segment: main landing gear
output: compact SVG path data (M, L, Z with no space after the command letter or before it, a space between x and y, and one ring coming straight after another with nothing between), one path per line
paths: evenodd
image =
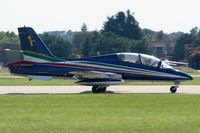
M106 91L107 86L94 85L92 88L92 92L95 93L102 93Z
M174 82L175 85L170 87L171 94L172 93L176 93L177 89L179 86L180 82Z

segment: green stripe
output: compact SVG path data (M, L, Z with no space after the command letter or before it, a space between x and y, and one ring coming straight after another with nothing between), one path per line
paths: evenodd
M117 68L121 68L126 70L130 70L128 71L133 70L140 72L147 73L152 73L153 72L157 74L167 74L162 72L157 72L153 70L149 70L139 69L141 68L136 69L124 66L115 65L103 63L96 62L92 62L82 61L83 62L78 62L80 63L94 65L98 65L102 66L103 64L103 66L114 67L116 69Z
M59 62L64 61L64 60L52 57L51 57L44 55L31 52L27 51L23 51L24 55L30 56L36 58L49 61L54 62Z

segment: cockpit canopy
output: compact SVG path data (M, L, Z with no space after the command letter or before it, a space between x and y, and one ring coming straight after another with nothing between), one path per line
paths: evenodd
M134 53L118 53L118 59L121 61L132 63L136 64L140 64L152 67L168 68L173 68L167 64L159 59L153 56L144 54Z

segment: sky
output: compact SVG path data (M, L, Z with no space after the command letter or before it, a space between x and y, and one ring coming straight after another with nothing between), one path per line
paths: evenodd
M185 32L189 32L192 28L200 26L200 7L199 9L200 1L198 0L0 0L0 31L13 31L17 34L17 27L23 26L32 27L37 31L35 32L41 33L45 31L64 30L80 31L82 24L86 23L88 30L100 30L107 19L107 17L115 14L120 11L127 11L127 9L134 13L134 16L139 23L140 28L146 28L158 31L162 30L166 33L168 33L180 31Z

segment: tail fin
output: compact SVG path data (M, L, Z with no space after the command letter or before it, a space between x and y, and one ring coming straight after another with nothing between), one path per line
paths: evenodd
M31 27L20 27L19 29L18 27L19 36L21 44L21 47L23 51L29 51L35 53L37 53L45 55L52 57L54 57L54 56L45 44L35 32Z

